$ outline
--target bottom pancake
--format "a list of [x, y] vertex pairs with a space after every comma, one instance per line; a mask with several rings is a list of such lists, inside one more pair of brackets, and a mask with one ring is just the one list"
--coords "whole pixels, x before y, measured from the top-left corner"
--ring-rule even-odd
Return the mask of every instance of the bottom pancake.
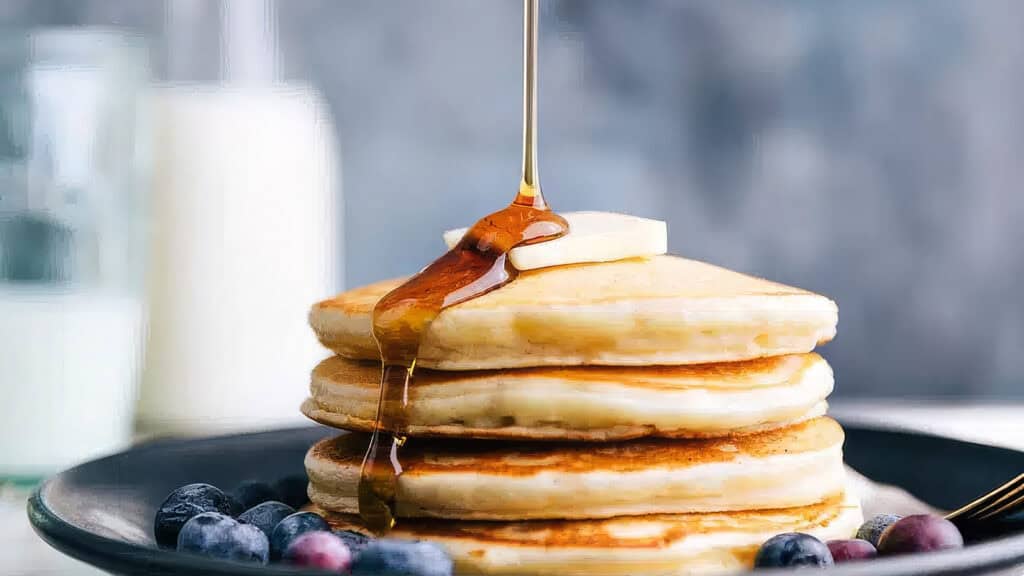
[[[454, 558], [457, 574], [520, 575], [623, 574], [694, 575], [731, 573], [751, 568], [758, 547], [770, 537], [783, 532], [805, 532], [824, 540], [852, 537], [863, 520], [859, 502], [851, 495], [843, 495], [811, 506], [771, 510], [716, 513], [619, 517], [601, 520], [530, 521], [508, 522], [421, 520], [400, 520], [390, 536], [432, 541], [444, 546]], [[335, 529], [362, 530], [355, 516], [319, 511]]]
[[[788, 427], [754, 435], [698, 440], [643, 439], [597, 445], [590, 443], [542, 443], [465, 441], [411, 438], [401, 451], [402, 475], [398, 478], [395, 513], [400, 517], [425, 517], [486, 520], [575, 519], [634, 515], [784, 508], [818, 503], [843, 492], [845, 479], [842, 457], [843, 432], [839, 424], [826, 416]], [[316, 505], [335, 512], [356, 513], [360, 466], [369, 438], [363, 434], [348, 434], [319, 442], [310, 449], [304, 462], [310, 479], [309, 496]]]

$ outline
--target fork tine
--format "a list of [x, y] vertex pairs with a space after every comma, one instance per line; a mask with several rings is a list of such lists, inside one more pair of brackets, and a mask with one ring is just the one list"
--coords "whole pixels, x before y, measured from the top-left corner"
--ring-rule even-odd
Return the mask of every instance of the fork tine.
[[1024, 492], [1015, 499], [1001, 506], [997, 509], [987, 513], [977, 518], [978, 521], [993, 521], [1002, 518], [1011, 516], [1024, 510]]
[[1009, 493], [1013, 492], [1022, 484], [1024, 484], [1024, 474], [1021, 474], [995, 489], [983, 495], [962, 507], [946, 515], [946, 518], [950, 520], [961, 519], [971, 519], [998, 502]]
[[993, 509], [999, 507], [1008, 500], [1014, 498], [1024, 485], [1024, 473], [990, 493], [986, 503], [982, 506], [977, 507], [968, 514], [969, 518], [979, 519]]
[[975, 517], [980, 520], [993, 519], [1000, 516], [1008, 515], [1010, 511], [1024, 504], [1024, 484], [1016, 490], [1008, 494], [992, 504], [985, 510], [979, 511]]
[[987, 492], [961, 507], [947, 514], [945, 518], [949, 520], [966, 519], [970, 517], [980, 509], [988, 505], [1007, 488], [1006, 483], [997, 489]]

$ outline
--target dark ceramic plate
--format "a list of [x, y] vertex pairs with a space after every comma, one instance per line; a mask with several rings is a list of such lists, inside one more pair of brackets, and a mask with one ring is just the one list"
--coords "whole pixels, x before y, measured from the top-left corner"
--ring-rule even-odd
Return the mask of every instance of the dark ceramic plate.
[[[284, 567], [265, 567], [214, 561], [156, 548], [151, 535], [155, 510], [167, 493], [180, 485], [201, 481], [228, 488], [250, 478], [274, 478], [301, 472], [304, 453], [313, 442], [330, 432], [320, 428], [305, 428], [195, 440], [162, 440], [68, 470], [47, 481], [31, 499], [28, 512], [36, 531], [51, 545], [69, 555], [113, 573], [139, 575], [266, 575], [299, 573]], [[899, 485], [936, 507], [951, 509], [1024, 471], [1024, 452], [905, 432], [851, 426], [847, 428], [846, 458], [849, 464], [876, 481]], [[828, 570], [829, 576], [922, 576], [956, 574], [982, 574], [1024, 563], [1024, 522], [1001, 525], [998, 535], [960, 550], [876, 561]]]

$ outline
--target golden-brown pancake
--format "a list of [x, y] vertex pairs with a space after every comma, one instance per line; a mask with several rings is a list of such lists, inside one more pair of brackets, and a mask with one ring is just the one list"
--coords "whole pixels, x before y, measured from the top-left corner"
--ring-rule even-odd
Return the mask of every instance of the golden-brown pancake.
[[[825, 413], [825, 399], [833, 387], [833, 375], [826, 361], [817, 354], [809, 353], [730, 363], [686, 366], [622, 367], [545, 367], [491, 371], [445, 372], [420, 369], [411, 390], [408, 414], [410, 435], [571, 440], [607, 440], [651, 436], [674, 437], [710, 437], [778, 428]], [[357, 431], [372, 431], [379, 393], [380, 363], [332, 357], [317, 366], [312, 375], [311, 397], [302, 408], [306, 415], [326, 425]]]
[[[544, 366], [605, 365], [630, 366], [666, 365], [726, 362], [809, 351], [834, 336], [837, 322], [837, 305], [823, 296], [688, 259], [665, 256], [556, 267], [527, 271], [505, 287], [440, 312], [421, 342], [417, 366], [449, 370], [465, 370]], [[379, 359], [378, 350], [371, 331], [372, 308], [381, 297], [403, 281], [398, 278], [358, 288], [312, 306], [309, 320], [322, 343], [342, 356], [354, 359]]]
[[[604, 518], [610, 516], [776, 508], [809, 505], [840, 494], [845, 486], [842, 453], [843, 431], [833, 419], [822, 417], [783, 429], [759, 434], [709, 440], [642, 439], [615, 443], [539, 443], [409, 439], [401, 451], [402, 474], [397, 479], [396, 516], [496, 520]], [[368, 435], [348, 434], [319, 442], [310, 449], [304, 462], [310, 479], [309, 496], [316, 505], [335, 512], [356, 513], [360, 466], [368, 441]]]
[[[774, 510], [618, 517], [600, 520], [579, 520], [500, 522], [442, 520], [401, 520], [391, 534], [395, 537], [429, 540], [444, 546], [454, 557], [456, 574], [521, 575], [621, 575], [638, 574], [683, 575], [728, 574], [751, 568], [757, 548], [767, 539], [779, 533], [797, 531], [811, 534], [823, 540], [852, 537], [863, 519], [859, 502], [847, 493], [810, 506]], [[333, 528], [360, 530], [358, 519], [351, 516], [321, 511]]]

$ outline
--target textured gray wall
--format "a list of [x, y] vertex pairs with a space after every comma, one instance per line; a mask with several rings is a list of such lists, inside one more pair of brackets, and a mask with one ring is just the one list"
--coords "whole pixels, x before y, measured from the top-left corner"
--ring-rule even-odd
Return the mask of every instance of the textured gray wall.
[[[557, 209], [608, 209], [667, 219], [673, 251], [826, 293], [840, 302], [840, 338], [825, 350], [836, 369], [840, 395], [1024, 395], [1024, 254], [1024, 198], [1022, 194], [1024, 137], [1024, 3], [1013, 0], [702, 0], [542, 0], [541, 173], [546, 193]], [[520, 7], [518, 0], [280, 0], [282, 37], [289, 75], [312, 81], [327, 95], [339, 125], [343, 147], [346, 218], [347, 282], [352, 285], [413, 271], [439, 253], [441, 229], [464, 225], [512, 197], [519, 161]], [[0, 24], [112, 24], [137, 28], [159, 39], [162, 29], [162, 2], [6, 0], [0, 4]]]

